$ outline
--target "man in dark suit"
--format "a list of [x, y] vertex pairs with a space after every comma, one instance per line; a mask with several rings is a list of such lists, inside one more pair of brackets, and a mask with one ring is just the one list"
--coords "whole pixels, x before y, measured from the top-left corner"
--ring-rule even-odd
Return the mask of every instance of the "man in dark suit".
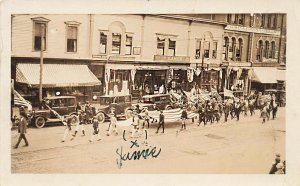
[[165, 115], [164, 117], [163, 112], [161, 109], [159, 117], [159, 127], [158, 127], [156, 132], [157, 134], [160, 128], [161, 126], [163, 130], [162, 133], [164, 133], [164, 123]]
[[19, 136], [18, 142], [17, 143], [14, 148], [18, 148], [19, 145], [22, 139], [25, 141], [25, 146], [29, 146], [27, 139], [25, 135], [26, 131], [27, 131], [28, 119], [28, 118], [25, 111], [24, 107], [21, 107], [20, 110], [20, 117], [21, 115], [18, 125], [18, 131], [20, 135]]
[[237, 101], [234, 105], [234, 111], [237, 118], [237, 121], [239, 121], [239, 117], [241, 112], [241, 105], [240, 101]]

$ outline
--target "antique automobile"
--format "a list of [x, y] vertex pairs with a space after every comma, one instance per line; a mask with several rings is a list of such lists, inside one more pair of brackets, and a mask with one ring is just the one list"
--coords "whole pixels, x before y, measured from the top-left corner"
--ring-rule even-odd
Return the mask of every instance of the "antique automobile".
[[32, 111], [31, 122], [32, 125], [38, 128], [43, 128], [46, 124], [56, 122], [60, 122], [61, 120], [62, 119], [58, 117], [58, 115], [63, 117], [66, 116], [74, 116], [73, 123], [77, 122], [76, 121], [76, 116], [75, 118], [76, 112], [76, 108], [77, 102], [76, 97], [72, 96], [55, 96], [53, 97], [47, 97], [43, 99], [42, 108], [40, 109], [36, 109]]
[[120, 117], [124, 117], [127, 119], [131, 117], [132, 111], [132, 99], [131, 95], [105, 95], [99, 97], [100, 105], [101, 106], [94, 106], [96, 110], [96, 116], [99, 122], [102, 123], [106, 120], [105, 119], [109, 117], [109, 114], [113, 108], [114, 110], [114, 111], [118, 118]]
[[139, 104], [143, 107], [148, 106], [145, 104], [150, 104], [155, 105], [156, 108], [154, 109], [163, 110], [169, 110], [174, 108], [178, 108], [179, 107], [176, 102], [176, 100], [173, 100], [171, 96], [172, 95], [166, 94], [156, 94], [154, 95], [146, 95], [142, 97], [142, 104]]

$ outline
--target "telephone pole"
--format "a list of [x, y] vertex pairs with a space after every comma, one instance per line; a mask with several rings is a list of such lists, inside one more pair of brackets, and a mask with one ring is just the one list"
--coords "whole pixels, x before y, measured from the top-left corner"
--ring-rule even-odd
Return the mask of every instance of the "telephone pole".
[[41, 42], [40, 57], [40, 75], [39, 90], [39, 101], [41, 104], [43, 97], [43, 59], [44, 43], [45, 45], [44, 41], [44, 37], [45, 25], [43, 24], [41, 24]]

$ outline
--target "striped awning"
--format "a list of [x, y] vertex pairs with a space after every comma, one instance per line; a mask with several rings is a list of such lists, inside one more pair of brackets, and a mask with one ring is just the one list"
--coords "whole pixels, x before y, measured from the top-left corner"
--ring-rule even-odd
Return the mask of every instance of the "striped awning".
[[[70, 87], [91, 86], [100, 85], [101, 83], [93, 73], [89, 69], [87, 65], [76, 65], [70, 64], [72, 65], [64, 64], [44, 64], [43, 67], [43, 80], [42, 78], [43, 87]], [[18, 64], [16, 70], [16, 82], [21, 83], [27, 84], [33, 87], [38, 87], [40, 80], [40, 64], [31, 64], [25, 63], [23, 64]]]

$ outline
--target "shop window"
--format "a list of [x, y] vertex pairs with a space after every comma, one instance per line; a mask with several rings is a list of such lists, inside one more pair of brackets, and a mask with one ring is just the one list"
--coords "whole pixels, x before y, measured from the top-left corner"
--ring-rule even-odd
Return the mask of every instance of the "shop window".
[[196, 40], [196, 48], [195, 55], [195, 59], [199, 59], [200, 57], [201, 44], [201, 40]]
[[124, 54], [129, 55], [133, 54], [132, 53], [132, 40], [133, 38], [127, 35], [126, 36], [126, 53]]
[[100, 53], [105, 54], [107, 51], [107, 34], [103, 33], [105, 32], [100, 32]]
[[170, 53], [171, 56], [175, 56], [176, 43], [177, 42], [170, 39], [169, 40], [169, 48], [168, 46]]
[[160, 55], [164, 55], [165, 53], [165, 49], [164, 51], [165, 47], [165, 39], [163, 39], [157, 38], [157, 54]]
[[205, 41], [204, 44], [204, 54], [203, 52], [204, 58], [209, 58], [210, 50], [210, 42], [209, 41]]
[[267, 40], [265, 43], [265, 47], [264, 56], [262, 57], [268, 58], [269, 56], [269, 43]]
[[261, 39], [258, 44], [257, 57], [257, 59], [260, 63], [262, 60], [263, 46], [263, 42]]
[[67, 52], [77, 52], [77, 39], [78, 27], [74, 26], [67, 26]]
[[117, 33], [112, 33], [112, 49], [111, 53], [114, 54], [120, 54], [121, 50], [121, 34]]
[[213, 42], [212, 58], [214, 59], [217, 59], [217, 45], [218, 43], [217, 42]]
[[275, 42], [273, 40], [271, 43], [271, 51], [269, 57], [270, 58], [276, 59], [275, 58], [275, 48], [276, 50], [275, 46]]
[[[43, 39], [44, 47], [43, 49], [45, 52], [46, 48], [46, 44], [47, 32], [46, 33], [47, 28], [47, 24], [45, 23], [38, 22], [34, 22], [34, 49], [35, 51], [39, 51], [41, 50], [42, 40]], [[43, 34], [43, 38], [42, 37], [42, 32]]]

